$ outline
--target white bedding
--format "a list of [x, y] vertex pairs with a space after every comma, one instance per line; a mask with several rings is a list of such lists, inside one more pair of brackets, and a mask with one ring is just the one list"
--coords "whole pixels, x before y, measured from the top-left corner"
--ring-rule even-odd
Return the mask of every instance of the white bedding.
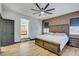
[[57, 33], [55, 34], [50, 35], [52, 34], [46, 34], [37, 36], [36, 38], [37, 38], [47, 41], [56, 43], [60, 44], [60, 48], [61, 52], [62, 50], [68, 41], [69, 39], [67, 35], [65, 33], [61, 35], [61, 34], [58, 33], [57, 35]]

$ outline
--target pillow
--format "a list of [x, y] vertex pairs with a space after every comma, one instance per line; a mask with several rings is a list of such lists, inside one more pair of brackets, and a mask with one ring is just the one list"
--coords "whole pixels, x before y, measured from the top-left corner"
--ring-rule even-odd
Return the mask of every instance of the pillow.
[[56, 33], [51, 32], [47, 33], [50, 35], [54, 35]]
[[55, 35], [64, 36], [66, 34], [64, 33], [55, 33]]

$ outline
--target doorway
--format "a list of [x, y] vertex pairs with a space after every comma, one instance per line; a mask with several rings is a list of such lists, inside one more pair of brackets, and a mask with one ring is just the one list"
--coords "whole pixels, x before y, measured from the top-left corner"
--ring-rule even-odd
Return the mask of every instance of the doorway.
[[20, 34], [21, 38], [21, 42], [24, 41], [28, 41], [29, 39], [29, 20], [22, 18], [21, 19], [21, 33], [20, 31], [21, 35]]

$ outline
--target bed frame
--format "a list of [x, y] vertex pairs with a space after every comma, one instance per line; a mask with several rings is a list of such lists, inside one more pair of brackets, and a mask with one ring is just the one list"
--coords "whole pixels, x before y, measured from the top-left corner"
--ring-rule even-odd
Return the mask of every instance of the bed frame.
[[35, 44], [48, 50], [52, 52], [58, 54], [56, 55], [61, 55], [60, 46], [60, 44], [58, 44], [46, 41], [43, 40], [38, 38], [35, 38]]
[[[54, 43], [55, 42], [50, 42], [37, 38], [35, 38], [35, 44], [48, 50], [58, 55], [61, 55], [62, 51], [60, 49], [60, 44]], [[57, 33], [55, 32], [60, 33], [67, 33], [68, 35], [69, 31], [69, 25], [68, 24], [65, 24], [61, 25], [53, 25], [49, 27], [49, 31], [52, 32], [54, 32]]]

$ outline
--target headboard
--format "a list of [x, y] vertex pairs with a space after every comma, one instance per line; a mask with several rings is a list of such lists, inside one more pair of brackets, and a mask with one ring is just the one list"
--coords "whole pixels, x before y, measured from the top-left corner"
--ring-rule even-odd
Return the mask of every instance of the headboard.
[[62, 24], [60, 25], [53, 25], [49, 26], [49, 32], [54, 32], [57, 33], [55, 32], [60, 33], [65, 33], [69, 34], [69, 24]]

